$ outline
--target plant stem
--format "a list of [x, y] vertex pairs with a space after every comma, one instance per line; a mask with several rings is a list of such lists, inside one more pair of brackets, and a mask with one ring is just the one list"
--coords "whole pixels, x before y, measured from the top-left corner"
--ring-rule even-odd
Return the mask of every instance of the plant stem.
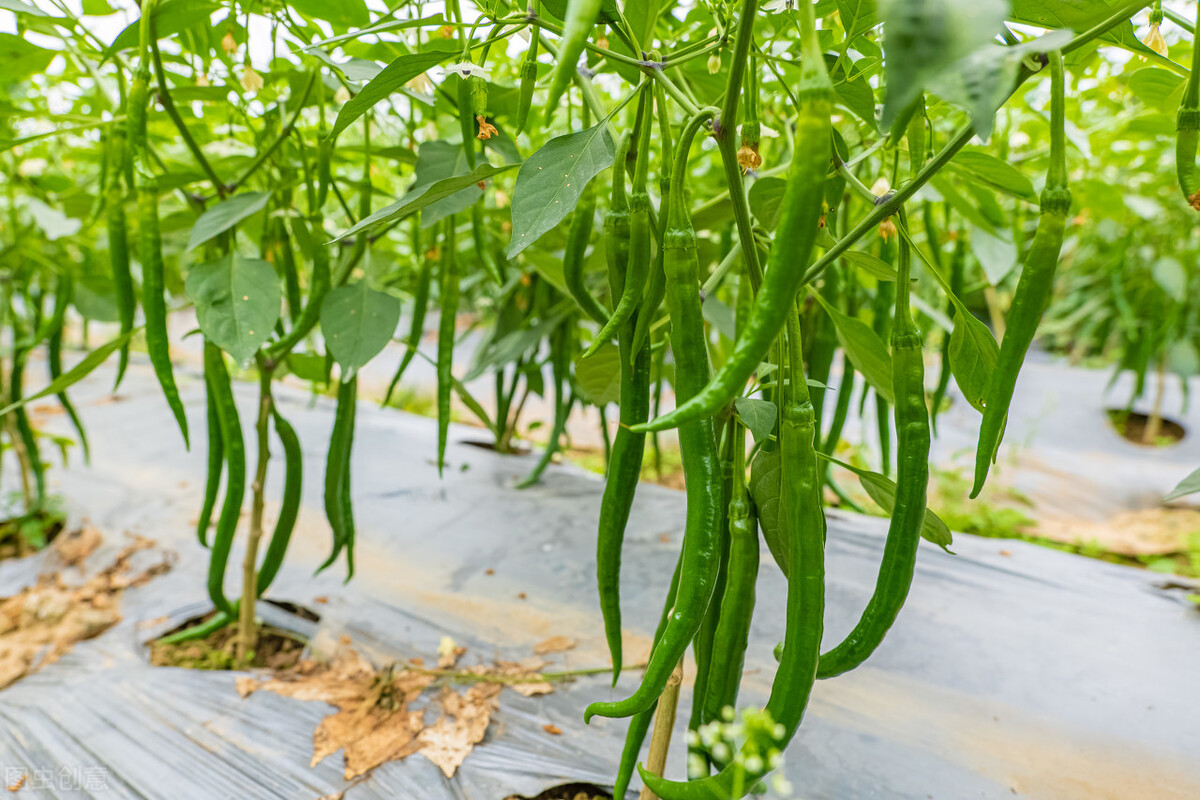
[[314, 69], [309, 75], [308, 79], [297, 101], [295, 109], [277, 136], [267, 148], [259, 152], [255, 159], [229, 187], [228, 191], [232, 194], [250, 177], [255, 173], [291, 133], [302, 111], [307, 98], [318, 78], [318, 70]]
[[1152, 408], [1143, 431], [1142, 440], [1143, 444], [1151, 445], [1155, 444], [1161, 434], [1163, 417], [1162, 410], [1166, 385], [1166, 360], [1160, 358], [1157, 367], [1157, 376], [1155, 396]]
[[[649, 752], [647, 756], [646, 769], [658, 777], [663, 775], [670, 744], [671, 735], [674, 727], [679, 694], [682, 680], [682, 660], [676, 667], [658, 701]], [[647, 787], [643, 786], [638, 800], [656, 800], [657, 796]]]
[[239, 612], [237, 639], [237, 652], [239, 661], [246, 662], [251, 660], [257, 645], [257, 630], [255, 625], [257, 592], [257, 565], [259, 544], [263, 536], [263, 521], [265, 502], [265, 486], [269, 457], [269, 427], [273, 404], [271, 389], [273, 366], [269, 366], [265, 360], [259, 359], [260, 387], [259, 415], [256, 423], [257, 445], [257, 460], [255, 477], [251, 486], [252, 494], [251, 518], [243, 570], [243, 589]]
[[219, 197], [224, 198], [227, 192], [215, 171], [188, 129], [170, 95], [157, 38], [151, 37], [150, 45], [158, 89], [158, 93], [165, 110], [172, 120], [189, 150], [212, 184]]

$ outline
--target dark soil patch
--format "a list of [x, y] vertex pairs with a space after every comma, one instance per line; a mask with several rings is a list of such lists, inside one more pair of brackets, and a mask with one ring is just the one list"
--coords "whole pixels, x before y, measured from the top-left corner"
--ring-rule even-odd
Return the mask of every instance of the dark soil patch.
[[229, 670], [255, 668], [266, 668], [274, 670], [288, 669], [299, 663], [305, 643], [293, 633], [260, 625], [258, 645], [251, 660], [243, 661], [236, 657], [236, 624], [231, 624], [202, 639], [174, 644], [155, 642], [151, 643], [150, 661], [152, 665], [208, 670]]
[[1174, 445], [1183, 439], [1186, 434], [1186, 429], [1178, 423], [1168, 418], [1161, 419], [1161, 428], [1153, 441], [1145, 441], [1145, 435], [1150, 416], [1140, 412], [1134, 412], [1123, 409], [1109, 409], [1107, 412], [1110, 422], [1115, 430], [1127, 440], [1135, 444], [1152, 447], [1161, 447]]
[[11, 558], [21, 558], [32, 554], [51, 544], [64, 529], [65, 519], [61, 512], [45, 509], [40, 509], [29, 513], [0, 522], [0, 560]]
[[592, 784], [578, 783], [572, 783], [551, 788], [532, 798], [515, 795], [511, 795], [503, 800], [612, 800], [612, 794]]

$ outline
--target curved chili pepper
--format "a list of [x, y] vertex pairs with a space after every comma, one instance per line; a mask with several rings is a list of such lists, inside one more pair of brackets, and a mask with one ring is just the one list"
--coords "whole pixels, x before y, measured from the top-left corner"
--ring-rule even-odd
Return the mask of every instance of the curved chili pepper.
[[[647, 187], [650, 133], [652, 126], [650, 93], [643, 88], [640, 96], [635, 129], [637, 133], [636, 162], [630, 198], [630, 230], [629, 253], [622, 292], [611, 315], [583, 354], [584, 358], [591, 356], [615, 335], [618, 329], [631, 319], [640, 306], [650, 270], [651, 241], [650, 204]], [[624, 168], [618, 162], [615, 168]]]
[[354, 533], [352, 509], [349, 503], [349, 474], [354, 426], [354, 417], [357, 400], [357, 375], [339, 383], [336, 413], [327, 455], [324, 490], [324, 505], [327, 519], [333, 532], [333, 546], [330, 556], [318, 567], [318, 573], [332, 565], [344, 549], [348, 552], [348, 580], [353, 572], [352, 552]]
[[795, 265], [807, 263], [819, 230], [819, 220], [823, 209], [825, 177], [829, 169], [833, 89], [817, 45], [814, 41], [815, 53], [805, 57], [798, 92], [799, 115], [794, 138], [793, 154], [774, 244], [751, 317], [731, 356], [703, 390], [671, 412], [640, 427], [646, 431], [662, 430], [714, 414], [740, 392], [761, 362], [794, 306], [794, 299], [805, 273]]
[[[633, 352], [639, 352], [648, 335], [658, 309], [665, 298], [666, 282], [664, 267], [664, 250], [661, 239], [662, 233], [666, 228], [667, 207], [664, 201], [660, 206], [657, 228], [660, 238], [657, 254], [638, 313], [633, 338]], [[655, 103], [658, 114], [660, 132], [661, 164], [666, 165], [673, 164], [671, 140], [672, 133], [665, 91], [660, 82], [655, 82]], [[671, 179], [669, 170], [662, 168], [660, 176], [660, 198], [670, 198]]]
[[842, 642], [821, 656], [818, 678], [830, 678], [857, 667], [879, 646], [907, 598], [911, 585], [926, 507], [929, 467], [930, 427], [925, 398], [922, 338], [912, 320], [909, 308], [911, 252], [907, 240], [900, 238], [897, 270], [895, 315], [892, 336], [894, 411], [899, 457], [896, 498], [875, 589], [858, 623]]
[[563, 33], [547, 99], [545, 119], [546, 125], [551, 120], [558, 106], [560, 98], [576, 73], [578, 61], [584, 50], [587, 39], [598, 19], [602, 3], [601, 0], [569, 0], [564, 21]]
[[[646, 420], [649, 415], [649, 352], [638, 351], [630, 369], [621, 369], [619, 412], [622, 423], [611, 446], [606, 438], [606, 479], [599, 517], [597, 541], [597, 577], [601, 610], [614, 671], [613, 684], [619, 676], [623, 662], [621, 628], [620, 588], [619, 580], [624, 534], [639, 478], [644, 452], [644, 435], [632, 432], [629, 426]], [[627, 132], [618, 142], [613, 172], [610, 206], [605, 221], [605, 240], [610, 289], [614, 297], [619, 297], [624, 284], [625, 264], [628, 257], [630, 228], [624, 169], [630, 138]], [[623, 365], [633, 353], [625, 336], [618, 336], [618, 346]], [[607, 437], [607, 425], [601, 429]]]
[[[66, 309], [73, 300], [74, 283], [70, 272], [63, 272], [55, 293], [55, 304], [47, 338], [47, 364], [51, 383], [62, 375], [61, 349]], [[85, 463], [90, 463], [90, 447], [84, 426], [65, 389], [55, 395], [61, 407], [68, 417], [78, 436]]]
[[303, 480], [303, 459], [299, 439], [294, 429], [279, 412], [273, 403], [272, 413], [276, 431], [283, 449], [285, 476], [281, 506], [270, 542], [257, 575], [257, 594], [261, 597], [272, 583], [282, 564], [298, 516], [301, 500]]
[[[717, 574], [721, 516], [720, 470], [712, 419], [699, 419], [680, 427], [679, 435], [687, 497], [687, 515], [680, 584], [675, 605], [658, 647], [652, 654], [640, 687], [625, 701], [592, 704], [585, 710], [585, 722], [597, 714], [608, 717], [629, 716], [648, 709], [661, 694], [673, 670], [701, 625], [711, 599]], [[684, 129], [674, 167], [667, 229], [664, 233], [665, 267], [668, 283], [667, 302], [672, 321], [672, 346], [676, 370], [675, 388], [679, 397], [687, 399], [702, 388], [708, 377], [708, 356], [699, 293], [699, 264], [695, 236], [683, 192], [689, 147], [699, 129], [715, 115], [716, 109], [708, 108], [699, 112]]]
[[1051, 143], [1050, 164], [1041, 198], [1041, 214], [1035, 236], [1023, 268], [1006, 321], [1006, 329], [986, 397], [976, 457], [974, 486], [969, 497], [975, 498], [982, 489], [1001, 440], [1019, 371], [1053, 291], [1053, 283], [1064, 235], [1067, 214], [1071, 203], [1071, 195], [1068, 187], [1065, 154], [1065, 80], [1061, 53], [1056, 51], [1050, 55], [1052, 93], [1051, 106]]
[[[120, 171], [115, 169], [112, 183], [107, 191], [105, 204], [110, 264], [121, 334], [126, 335], [133, 331], [136, 309], [136, 298], [129, 257], [127, 223], [123, 202], [124, 197], [119, 185]], [[114, 391], [119, 387], [128, 364], [129, 345], [127, 340], [121, 347], [114, 386]]]
[[227, 369], [221, 349], [210, 341], [205, 340], [204, 359], [206, 380], [217, 411], [227, 466], [228, 482], [224, 501], [212, 545], [207, 583], [209, 596], [217, 610], [223, 612], [236, 619], [238, 614], [224, 594], [224, 576], [242, 508], [246, 479], [246, 464], [245, 447], [241, 425]]
[[538, 483], [542, 475], [551, 462], [553, 455], [559, 451], [561, 438], [565, 432], [567, 421], [575, 400], [574, 396], [569, 393], [571, 351], [570, 351], [572, 327], [565, 323], [559, 325], [551, 337], [551, 359], [555, 397], [554, 401], [555, 415], [550, 439], [537, 463], [528, 476], [516, 485], [518, 489], [528, 488]]
[[[516, 133], [522, 132], [527, 122], [537, 81], [537, 63], [539, 36], [533, 35], [521, 65], [518, 104], [518, 111], [515, 126]], [[536, 4], [533, 11], [536, 13]]]
[[450, 215], [446, 221], [439, 283], [440, 295], [440, 312], [437, 357], [437, 379], [438, 452], [437, 461], [439, 476], [443, 475], [450, 419], [450, 407], [452, 384], [452, 366], [456, 327], [456, 320], [460, 299], [460, 285], [461, 281], [457, 261], [454, 215]]
[[[1200, 46], [1194, 46], [1192, 53], [1192, 64], [1177, 116], [1176, 163], [1178, 181], [1186, 201], [1194, 208], [1200, 211], [1200, 180], [1197, 179], [1196, 158], [1200, 133]], [[1198, 9], [1196, 30], [1200, 30], [1200, 9]]]
[[564, 282], [569, 293], [587, 315], [602, 326], [608, 322], [608, 315], [603, 307], [588, 290], [584, 282], [584, 269], [587, 251], [593, 230], [596, 201], [589, 185], [584, 190], [573, 216], [563, 261], [563, 272]]

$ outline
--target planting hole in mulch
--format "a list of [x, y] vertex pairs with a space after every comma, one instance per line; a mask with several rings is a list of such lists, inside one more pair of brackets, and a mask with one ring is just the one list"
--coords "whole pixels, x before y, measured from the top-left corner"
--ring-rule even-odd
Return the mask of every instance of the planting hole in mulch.
[[592, 784], [572, 783], [550, 788], [534, 797], [525, 797], [517, 795], [509, 795], [503, 800], [612, 800], [611, 794]]
[[61, 512], [54, 509], [43, 508], [3, 520], [0, 524], [0, 560], [25, 557], [34, 553], [53, 543], [65, 527], [65, 517]]
[[1175, 445], [1185, 437], [1186, 429], [1176, 421], [1164, 417], [1160, 421], [1160, 426], [1157, 433], [1147, 431], [1151, 418], [1144, 413], [1130, 411], [1123, 409], [1107, 409], [1108, 418], [1114, 429], [1128, 441], [1135, 444], [1151, 447], [1163, 447]]
[[[236, 654], [237, 624], [232, 623], [202, 638], [176, 643], [161, 640], [210, 620], [217, 612], [211, 612], [187, 620], [150, 644], [150, 663], [155, 666], [168, 666], [207, 670], [237, 670], [251, 668], [265, 668], [275, 670], [286, 670], [294, 667], [300, 662], [307, 640], [297, 633], [268, 625], [260, 625], [253, 659], [248, 662], [239, 661]], [[320, 621], [319, 615], [309, 609], [288, 602], [262, 601], [271, 604], [298, 617], [313, 622]]]

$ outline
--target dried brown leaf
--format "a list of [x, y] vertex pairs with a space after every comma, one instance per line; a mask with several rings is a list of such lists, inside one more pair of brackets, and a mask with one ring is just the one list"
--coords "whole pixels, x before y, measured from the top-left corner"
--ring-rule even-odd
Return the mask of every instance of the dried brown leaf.
[[576, 640], [563, 636], [552, 636], [535, 645], [533, 649], [535, 654], [540, 655], [544, 655], [568, 651], [575, 648], [577, 644]]

